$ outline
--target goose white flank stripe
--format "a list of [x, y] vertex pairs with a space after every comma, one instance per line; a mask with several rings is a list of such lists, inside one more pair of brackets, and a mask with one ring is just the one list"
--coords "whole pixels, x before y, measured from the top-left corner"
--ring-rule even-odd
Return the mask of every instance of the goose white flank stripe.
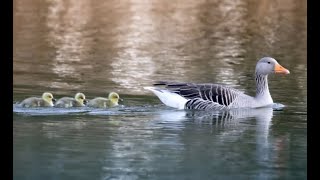
[[157, 95], [162, 102], [166, 105], [174, 108], [183, 109], [184, 109], [185, 104], [189, 100], [184, 97], [177, 94], [169, 91], [169, 90], [162, 89], [155, 87], [145, 87], [143, 88], [151, 91], [156, 95]]
[[[261, 58], [256, 65], [255, 75], [256, 87], [256, 94], [254, 97], [246, 95], [242, 92], [230, 87], [219, 84], [212, 84], [208, 83], [204, 84], [187, 83], [165, 82], [158, 82], [153, 85], [156, 87], [143, 87], [146, 89], [151, 91], [167, 106], [180, 109], [188, 109], [211, 110], [218, 110], [240, 108], [257, 108], [272, 105], [273, 101], [269, 91], [268, 82], [268, 75], [273, 73], [278, 74], [290, 74], [289, 70], [283, 67], [274, 59], [270, 57]], [[158, 87], [156, 86], [164, 86], [164, 88]]]

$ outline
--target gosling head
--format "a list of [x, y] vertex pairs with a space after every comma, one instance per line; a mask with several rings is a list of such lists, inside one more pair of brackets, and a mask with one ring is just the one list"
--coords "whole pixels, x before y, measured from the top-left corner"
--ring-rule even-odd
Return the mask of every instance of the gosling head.
[[280, 65], [274, 58], [268, 57], [264, 57], [259, 60], [256, 66], [256, 74], [266, 75], [274, 73], [277, 74], [290, 74], [289, 70], [288, 70]]
[[80, 102], [81, 104], [86, 105], [87, 102], [84, 94], [82, 93], [77, 93], [75, 96], [76, 101]]
[[117, 93], [113, 92], [112, 92], [110, 93], [109, 94], [108, 99], [113, 103], [117, 105], [118, 105], [118, 101], [121, 100], [119, 101], [123, 101], [119, 96]]
[[54, 106], [55, 101], [56, 103], [56, 99], [54, 99], [53, 95], [51, 93], [47, 92], [45, 92], [44, 94], [43, 92], [42, 99], [48, 103], [52, 106]]

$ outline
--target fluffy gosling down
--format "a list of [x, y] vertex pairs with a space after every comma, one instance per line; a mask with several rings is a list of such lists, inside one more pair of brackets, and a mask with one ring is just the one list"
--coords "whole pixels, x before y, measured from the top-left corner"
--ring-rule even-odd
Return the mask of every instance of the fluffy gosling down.
[[97, 108], [109, 108], [114, 107], [120, 105], [118, 104], [119, 100], [122, 101], [123, 101], [116, 92], [112, 92], [110, 94], [109, 92], [108, 98], [98, 97], [91, 100], [87, 103], [87, 106]]
[[37, 97], [30, 97], [22, 101], [20, 104], [21, 107], [28, 107], [26, 108], [33, 107], [52, 107], [54, 106], [54, 102], [56, 101], [51, 93], [47, 92], [44, 92], [41, 98]]
[[86, 102], [85, 95], [82, 93], [77, 93], [74, 98], [68, 97], [63, 97], [58, 100], [55, 104], [55, 107], [67, 108], [72, 107], [82, 107], [86, 105], [87, 101]]

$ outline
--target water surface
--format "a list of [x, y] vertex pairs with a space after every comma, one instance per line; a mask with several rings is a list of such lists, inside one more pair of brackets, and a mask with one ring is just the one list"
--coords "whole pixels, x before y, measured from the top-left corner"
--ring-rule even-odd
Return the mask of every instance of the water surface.
[[[307, 129], [306, 2], [291, 0], [272, 1], [234, 0], [226, 1], [204, 0], [194, 1], [188, 0], [164, 1], [154, 0], [148, 1], [112, 0], [104, 1], [48, 0], [44, 1], [14, 0], [13, 7], [13, 101], [13, 179], [216, 179], [306, 179], [307, 163]], [[272, 75], [269, 79], [269, 86], [274, 102], [286, 105], [281, 111], [270, 108], [225, 112], [182, 111], [166, 107], [153, 95], [142, 88], [155, 81], [162, 80], [202, 83], [206, 82], [221, 83], [234, 87], [251, 95], [255, 94], [254, 72], [255, 64], [262, 56], [271, 56], [278, 60], [280, 64], [289, 69], [291, 74], [287, 76]], [[107, 92], [117, 91], [124, 100], [119, 107], [107, 110], [85, 108], [63, 109], [52, 108], [28, 109], [15, 108], [15, 104], [30, 96], [39, 96], [45, 91], [51, 91], [55, 97], [72, 96], [79, 91], [83, 92], [88, 99], [98, 96], [107, 96]]]

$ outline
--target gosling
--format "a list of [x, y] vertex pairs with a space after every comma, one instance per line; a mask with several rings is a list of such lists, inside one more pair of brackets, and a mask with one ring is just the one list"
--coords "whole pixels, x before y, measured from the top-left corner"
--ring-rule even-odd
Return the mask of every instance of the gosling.
[[56, 100], [51, 93], [47, 92], [44, 92], [41, 98], [37, 97], [30, 97], [22, 101], [20, 104], [21, 107], [27, 107], [25, 108], [36, 107], [53, 107]]
[[119, 105], [118, 103], [119, 99], [121, 101], [123, 101], [116, 92], [112, 92], [110, 94], [109, 92], [108, 98], [98, 97], [93, 99], [88, 102], [87, 106], [97, 108], [109, 108], [114, 107]]
[[63, 97], [58, 100], [55, 105], [55, 107], [67, 108], [74, 107], [81, 107], [85, 106], [87, 102], [84, 94], [82, 93], [77, 93], [74, 98], [68, 97]]

